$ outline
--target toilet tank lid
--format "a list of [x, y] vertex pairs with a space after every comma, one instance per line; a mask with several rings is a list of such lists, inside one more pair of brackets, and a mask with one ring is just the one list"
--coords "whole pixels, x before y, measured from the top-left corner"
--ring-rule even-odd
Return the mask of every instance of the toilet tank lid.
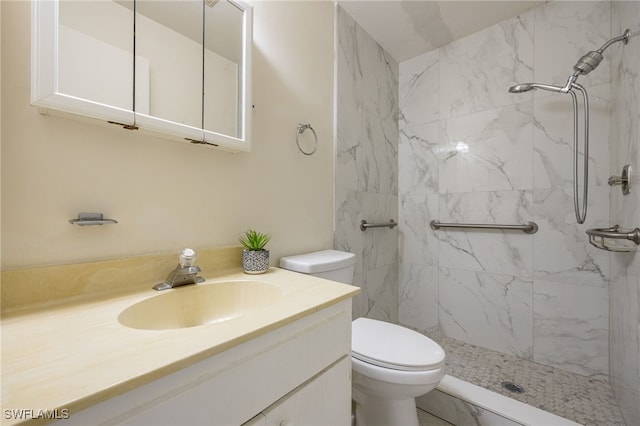
[[335, 250], [325, 250], [299, 255], [283, 257], [280, 260], [280, 267], [289, 270], [304, 273], [315, 273], [331, 271], [351, 266], [356, 263], [356, 258], [355, 254], [347, 252]]

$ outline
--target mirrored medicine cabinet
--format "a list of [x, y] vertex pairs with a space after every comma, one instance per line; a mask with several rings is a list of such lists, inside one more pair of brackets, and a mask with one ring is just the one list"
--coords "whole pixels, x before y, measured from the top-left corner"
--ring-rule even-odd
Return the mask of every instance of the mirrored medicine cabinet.
[[50, 110], [99, 119], [133, 130], [144, 130], [187, 142], [213, 145], [230, 151], [250, 151], [252, 8], [245, 3], [234, 0], [114, 0], [92, 1], [64, 0], [32, 0], [32, 64], [31, 101], [33, 105]]

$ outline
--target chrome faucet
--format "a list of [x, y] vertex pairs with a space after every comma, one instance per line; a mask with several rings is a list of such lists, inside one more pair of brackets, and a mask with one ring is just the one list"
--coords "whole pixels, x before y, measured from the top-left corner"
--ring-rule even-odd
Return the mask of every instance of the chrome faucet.
[[194, 265], [196, 257], [195, 251], [186, 247], [180, 253], [179, 265], [169, 274], [164, 282], [155, 285], [153, 289], [159, 291], [186, 285], [200, 283], [205, 281], [205, 279], [197, 275], [202, 271], [199, 267]]

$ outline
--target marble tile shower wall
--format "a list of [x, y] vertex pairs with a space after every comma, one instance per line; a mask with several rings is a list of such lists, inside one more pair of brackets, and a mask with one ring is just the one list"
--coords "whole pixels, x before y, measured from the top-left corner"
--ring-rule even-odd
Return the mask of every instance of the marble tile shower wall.
[[342, 8], [337, 7], [337, 95], [336, 122], [337, 135], [336, 158], [336, 215], [335, 248], [356, 253], [357, 261], [354, 282], [363, 292], [354, 299], [353, 313], [354, 317], [366, 316], [372, 318], [396, 322], [398, 309], [398, 230], [385, 228], [373, 229], [362, 232], [359, 227], [362, 219], [371, 222], [385, 222], [398, 217], [398, 161], [397, 157], [398, 139], [398, 65]]
[[[616, 253], [611, 255], [610, 312], [611, 384], [627, 425], [640, 425], [640, 331], [640, 252], [635, 253]], [[640, 37], [634, 36], [627, 45], [612, 52], [612, 108], [610, 140], [612, 145], [611, 174], [619, 175], [623, 165], [630, 164], [637, 170], [640, 166], [640, 72]], [[624, 197], [617, 187], [611, 189], [611, 223], [616, 223], [627, 230], [640, 226], [640, 194], [637, 189]], [[620, 35], [628, 27], [633, 33], [640, 34], [640, 2], [616, 2], [612, 2], [612, 36]]]
[[[608, 254], [589, 245], [584, 230], [609, 225], [609, 113], [610, 85], [608, 58], [592, 73], [579, 80], [589, 90], [591, 105], [591, 130], [589, 211], [586, 225], [577, 225], [573, 210], [571, 100], [567, 95], [537, 92], [514, 95], [506, 91], [512, 84], [534, 81], [551, 84], [564, 84], [579, 56], [604, 44], [610, 38], [610, 2], [552, 2], [400, 64], [399, 73], [400, 138], [398, 150], [400, 239], [399, 248], [399, 322], [424, 331], [438, 331], [449, 337], [583, 375], [607, 377], [609, 369], [608, 350]], [[524, 223], [533, 219], [541, 229], [536, 233], [433, 231], [427, 226], [433, 218], [443, 222]]]

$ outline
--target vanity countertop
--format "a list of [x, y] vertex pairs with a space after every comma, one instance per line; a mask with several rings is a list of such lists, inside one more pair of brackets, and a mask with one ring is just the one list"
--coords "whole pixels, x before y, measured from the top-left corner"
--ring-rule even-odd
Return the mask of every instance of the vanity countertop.
[[[129, 328], [119, 323], [118, 316], [125, 308], [144, 299], [166, 293], [154, 291], [151, 287], [99, 297], [80, 299], [50, 306], [34, 307], [3, 313], [1, 324], [2, 338], [2, 424], [16, 424], [21, 422], [7, 414], [7, 410], [33, 410], [34, 417], [41, 410], [67, 410], [70, 414], [140, 386], [269, 332], [319, 310], [352, 297], [359, 292], [359, 288], [272, 267], [266, 274], [249, 276], [240, 271], [218, 276], [199, 285], [225, 281], [257, 281], [273, 284], [281, 289], [283, 297], [273, 304], [232, 320], [188, 328], [161, 330], [145, 330]], [[180, 288], [165, 291], [180, 291]]]

